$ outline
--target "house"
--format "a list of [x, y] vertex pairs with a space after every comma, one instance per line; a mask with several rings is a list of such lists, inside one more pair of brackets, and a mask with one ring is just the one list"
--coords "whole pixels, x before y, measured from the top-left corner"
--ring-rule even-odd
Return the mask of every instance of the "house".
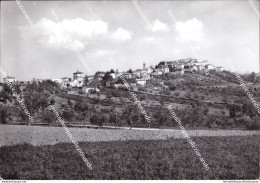
[[133, 86], [132, 89], [134, 91], [139, 91], [138, 87], [137, 86]]
[[157, 101], [150, 101], [149, 104], [149, 106], [154, 107], [161, 107], [161, 104]]
[[12, 84], [17, 82], [16, 78], [14, 77], [6, 76], [8, 77], [3, 78], [4, 83], [12, 83]]
[[146, 79], [136, 79], [137, 84], [144, 86], [146, 83]]
[[192, 71], [198, 71], [198, 67], [195, 65], [194, 64], [191, 68]]
[[121, 76], [125, 78], [126, 79], [131, 79], [133, 77], [131, 73], [130, 73], [125, 72], [121, 73]]
[[162, 65], [161, 70], [163, 74], [170, 72], [170, 70], [168, 66], [163, 66]]
[[26, 86], [29, 85], [30, 82], [28, 81], [18, 81], [18, 83], [21, 87], [22, 84], [22, 86]]
[[216, 67], [216, 71], [221, 72], [225, 69], [222, 67]]
[[73, 80], [75, 81], [71, 81], [70, 84], [71, 87], [83, 87], [83, 81]]
[[197, 71], [202, 71], [204, 68], [204, 66], [202, 65], [198, 65], [197, 67]]
[[93, 81], [94, 77], [95, 76], [91, 75], [87, 77], [89, 78], [88, 79], [90, 83]]
[[176, 69], [184, 69], [184, 64], [178, 64], [176, 67]]
[[155, 71], [156, 75], [160, 75], [165, 74], [169, 72], [170, 72], [170, 70], [168, 66], [161, 66], [163, 67], [156, 68]]
[[159, 71], [155, 69], [153, 73], [151, 73], [151, 77], [155, 76], [162, 75], [162, 72], [159, 72]]
[[117, 78], [117, 75], [119, 74], [115, 73], [110, 73], [110, 75], [113, 79]]
[[123, 102], [128, 103], [128, 104], [133, 103], [127, 98], [123, 98], [123, 100], [122, 98]]
[[73, 80], [83, 81], [84, 80], [84, 76], [83, 72], [82, 72], [76, 71], [78, 72], [73, 73]]
[[62, 86], [66, 88], [69, 87], [71, 80], [71, 78], [65, 77], [63, 77], [62, 79], [61, 77], [62, 83], [61, 82]]
[[68, 91], [67, 94], [76, 94], [76, 91], [74, 90], [70, 91]]
[[206, 63], [205, 68], [209, 70], [214, 70], [216, 68], [214, 66], [210, 64], [207, 64]]
[[146, 100], [142, 100], [141, 102], [140, 100], [141, 105], [143, 106], [147, 106], [148, 105]]
[[122, 104], [121, 99], [120, 101], [119, 97], [111, 97], [111, 100], [117, 104]]
[[138, 78], [141, 79], [141, 78], [147, 80], [151, 79], [150, 78], [150, 74], [151, 74], [153, 70], [150, 68], [146, 68], [146, 66], [144, 62], [143, 65], [143, 69], [138, 69], [134, 71], [133, 70], [133, 75]]
[[123, 84], [114, 84], [114, 85], [116, 89], [121, 88], [125, 88], [127, 87]]
[[[62, 79], [51, 79], [51, 81], [57, 83], [61, 85], [62, 83]], [[42, 80], [38, 80], [38, 82], [42, 82]]]
[[73, 81], [70, 81], [70, 86], [75, 87], [82, 87], [84, 83], [84, 77], [85, 77], [83, 73], [83, 72], [76, 71], [78, 72], [73, 73]]
[[102, 80], [103, 76], [104, 78], [105, 72], [99, 72], [97, 75], [98, 80]]
[[100, 92], [100, 90], [98, 88], [94, 87], [84, 86], [82, 89], [83, 93], [87, 93], [96, 92]]
[[136, 83], [130, 83], [130, 86], [133, 87], [137, 86]]

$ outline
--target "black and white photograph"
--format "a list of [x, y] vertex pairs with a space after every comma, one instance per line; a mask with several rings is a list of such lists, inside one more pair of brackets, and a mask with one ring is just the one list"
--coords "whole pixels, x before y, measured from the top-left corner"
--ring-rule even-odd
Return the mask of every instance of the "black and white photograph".
[[1, 2], [0, 95], [0, 183], [23, 183], [36, 181], [45, 182], [50, 180], [60, 182], [66, 180], [70, 182], [102, 180], [140, 181], [165, 180], [193, 182], [258, 183], [260, 179], [260, 75], [259, 46], [260, 0], [67, 0], [6, 0]]

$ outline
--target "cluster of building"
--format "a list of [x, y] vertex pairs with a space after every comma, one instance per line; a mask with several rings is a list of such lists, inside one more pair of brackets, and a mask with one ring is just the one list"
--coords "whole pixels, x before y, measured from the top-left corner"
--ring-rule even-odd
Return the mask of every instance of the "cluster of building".
[[157, 65], [158, 73], [161, 74], [169, 72], [178, 72], [182, 74], [184, 74], [184, 72], [190, 72], [208, 70], [212, 70], [221, 72], [225, 69], [222, 67], [218, 67], [211, 65], [213, 64], [208, 64], [208, 62], [207, 60], [203, 60], [188, 58], [186, 59], [182, 59], [174, 61], [163, 61], [161, 62]]
[[73, 74], [73, 78], [65, 77], [64, 77], [60, 79], [52, 79], [53, 82], [55, 82], [59, 83], [62, 87], [66, 88], [71, 87], [83, 87], [84, 83], [84, 80], [85, 76], [83, 72], [78, 71], [74, 73]]
[[[186, 72], [202, 71], [206, 69], [209, 70], [214, 70], [219, 72], [223, 71], [223, 67], [216, 67], [212, 65], [207, 63], [209, 61], [189, 58], [186, 59], [182, 59], [174, 61], [162, 61], [157, 65], [156, 65], [154, 69], [152, 66], [148, 67], [147, 68], [145, 63], [143, 63], [143, 68], [141, 69], [137, 69], [133, 71], [129, 72], [114, 73], [110, 73], [111, 77], [114, 79], [118, 78], [120, 74], [121, 75], [126, 79], [135, 79], [137, 84], [141, 85], [145, 85], [147, 82], [149, 80], [155, 76], [158, 76], [163, 75], [170, 72], [173, 73], [179, 74], [183, 74]], [[65, 77], [64, 77], [60, 79], [52, 79], [52, 81], [59, 83], [62, 87], [66, 88], [70, 87], [74, 88], [75, 87], [80, 88], [78, 87], [83, 87], [84, 85], [85, 76], [83, 72], [78, 71], [74, 73], [73, 74], [73, 78]], [[100, 72], [96, 73], [96, 75], [97, 80], [102, 80], [102, 79], [105, 74], [105, 72]], [[4, 81], [8, 81], [12, 83], [17, 82], [15, 78], [7, 76], [9, 77], [5, 78], [4, 77]], [[94, 78], [93, 74], [92, 76], [88, 76], [88, 80], [90, 84], [93, 80]]]
[[189, 58], [185, 59], [182, 59], [174, 61], [161, 61], [157, 66], [156, 64], [155, 68], [151, 67], [146, 67], [146, 63], [143, 63], [143, 67], [142, 69], [138, 69], [131, 72], [124, 72], [117, 74], [115, 73], [111, 74], [113, 78], [117, 78], [119, 74], [123, 76], [124, 78], [129, 79], [133, 78], [136, 79], [136, 83], [141, 85], [145, 85], [147, 82], [147, 80], [149, 80], [155, 76], [158, 76], [163, 75], [167, 73], [183, 74], [186, 72], [203, 71], [207, 70], [208, 71], [214, 71], [221, 72], [225, 69], [222, 67], [218, 67], [211, 65], [213, 64], [208, 64], [208, 60], [201, 60]]

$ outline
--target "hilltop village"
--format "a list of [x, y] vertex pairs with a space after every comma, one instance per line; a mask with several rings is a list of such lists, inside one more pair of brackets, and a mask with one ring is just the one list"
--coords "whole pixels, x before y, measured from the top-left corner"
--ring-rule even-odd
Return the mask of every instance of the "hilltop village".
[[[224, 70], [223, 67], [217, 67], [210, 64], [205, 60], [201, 60], [189, 58], [173, 61], [162, 61], [154, 66], [147, 66], [144, 62], [142, 69], [130, 70], [123, 72], [112, 69], [106, 72], [98, 71], [93, 75], [86, 75], [82, 72], [78, 71], [73, 74], [73, 78], [65, 77], [58, 79], [34, 79], [31, 81], [18, 81], [12, 77], [3, 78], [5, 82], [1, 86], [0, 98], [3, 104], [2, 109], [5, 118], [4, 123], [27, 123], [24, 115], [17, 106], [15, 100], [5, 83], [8, 82], [12, 83], [16, 87], [20, 94], [24, 99], [35, 117], [35, 124], [39, 123], [51, 125], [57, 124], [53, 121], [55, 118], [49, 108], [49, 105], [54, 105], [64, 119], [70, 123], [70, 125], [125, 126], [152, 127], [159, 128], [163, 127], [172, 128], [176, 128], [176, 123], [167, 113], [167, 106], [171, 106], [182, 120], [185, 126], [189, 128], [244, 128], [253, 129], [258, 128], [257, 123], [258, 118], [257, 113], [253, 106], [248, 99], [246, 94], [240, 85], [234, 73]], [[256, 97], [256, 101], [259, 102], [260, 75], [253, 73], [242, 75], [242, 77], [252, 94]], [[145, 112], [151, 119], [151, 123], [148, 124], [143, 115], [138, 110], [136, 101], [133, 100], [122, 79], [122, 76], [130, 87], [137, 96], [138, 101], [143, 107]], [[8, 118], [6, 113], [13, 112], [12, 119]], [[10, 106], [12, 110], [5, 112]]]
[[[208, 64], [206, 60], [201, 60], [189, 58], [185, 59], [182, 59], [174, 61], [163, 61], [154, 67], [152, 66], [147, 67], [144, 62], [142, 69], [137, 69], [133, 71], [130, 69], [126, 72], [119, 72], [112, 69], [109, 74], [111, 77], [106, 84], [109, 85], [113, 85], [117, 87], [121, 86], [114, 82], [118, 77], [120, 75], [127, 79], [131, 79], [132, 81], [131, 86], [139, 85], [144, 86], [149, 83], [150, 80], [157, 77], [157, 76], [161, 76], [167, 74], [167, 73], [176, 74], [192, 73], [196, 71], [201, 72], [215, 71], [219, 72], [223, 71], [223, 67], [216, 67], [210, 64]], [[78, 72], [73, 73], [73, 78], [66, 77], [59, 79], [53, 79], [51, 80], [58, 83], [65, 88], [70, 87], [83, 87], [86, 77], [88, 78], [88, 84], [91, 85], [95, 79], [102, 80], [106, 73], [107, 72], [96, 72], [96, 75], [85, 76], [83, 72], [76, 71]]]

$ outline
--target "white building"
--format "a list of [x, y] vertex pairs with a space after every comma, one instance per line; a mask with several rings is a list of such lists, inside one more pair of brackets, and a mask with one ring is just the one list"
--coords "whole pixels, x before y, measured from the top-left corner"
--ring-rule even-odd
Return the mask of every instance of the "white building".
[[197, 71], [202, 71], [204, 67], [203, 65], [198, 65], [197, 67]]
[[67, 88], [70, 84], [71, 78], [66, 77], [62, 77], [64, 78], [61, 78], [62, 82], [62, 87], [63, 87]]
[[83, 72], [76, 71], [78, 72], [73, 73], [73, 81], [70, 82], [70, 85], [73, 87], [82, 87], [84, 83], [84, 76]]
[[119, 74], [116, 73], [110, 73], [110, 76], [114, 79], [118, 77], [117, 75]]
[[132, 78], [132, 74], [130, 73], [125, 72], [121, 73], [121, 76], [127, 79], [128, 79]]
[[73, 73], [73, 80], [82, 81], [84, 80], [84, 76], [83, 72], [82, 72], [76, 71], [78, 72]]
[[225, 69], [222, 67], [216, 67], [216, 71], [221, 72]]
[[99, 92], [101, 91], [97, 88], [91, 87], [83, 87], [83, 89], [82, 89], [84, 93], [90, 93], [92, 91]]
[[146, 68], [146, 66], [144, 62], [143, 65], [143, 69], [138, 69], [133, 72], [133, 76], [134, 75], [139, 78], [142, 79], [140, 78], [148, 80], [150, 79], [150, 74], [152, 73], [152, 69], [150, 68]]
[[214, 70], [215, 68], [213, 65], [209, 64], [207, 64], [206, 66], [205, 64], [205, 68], [209, 70]]
[[8, 83], [6, 82], [11, 83], [15, 83], [17, 81], [15, 77], [6, 76], [8, 77], [4, 78], [3, 79], [4, 83]]
[[146, 80], [144, 79], [136, 79], [137, 84], [139, 84], [143, 86], [146, 84]]
[[70, 84], [71, 87], [83, 87], [83, 81], [73, 80], [75, 81], [71, 81]]
[[[61, 85], [62, 83], [62, 79], [52, 79], [52, 81], [57, 83]], [[39, 82], [43, 82], [41, 81], [43, 80], [39, 81]]]

